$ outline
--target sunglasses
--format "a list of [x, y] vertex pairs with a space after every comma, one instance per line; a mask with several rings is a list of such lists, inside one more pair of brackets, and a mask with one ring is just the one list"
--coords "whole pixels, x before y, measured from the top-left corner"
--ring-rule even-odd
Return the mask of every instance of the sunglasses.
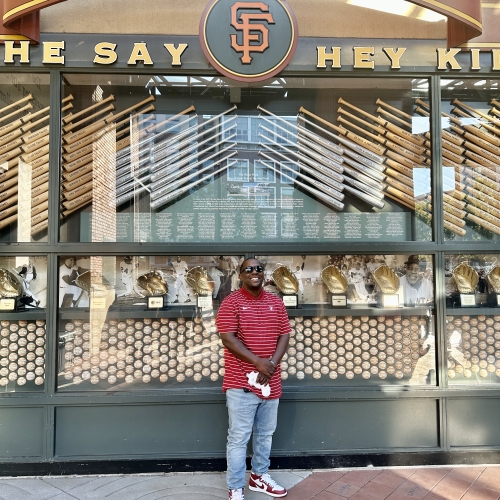
[[263, 266], [259, 265], [256, 266], [247, 266], [244, 268], [243, 268], [242, 272], [245, 272], [249, 274], [253, 272], [254, 269], [257, 273], [262, 273], [264, 269]]

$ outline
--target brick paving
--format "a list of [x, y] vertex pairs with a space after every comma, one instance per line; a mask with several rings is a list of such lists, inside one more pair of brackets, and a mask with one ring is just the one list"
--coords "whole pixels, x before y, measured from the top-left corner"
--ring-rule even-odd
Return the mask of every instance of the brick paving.
[[381, 469], [316, 471], [290, 489], [287, 500], [402, 500], [498, 500], [500, 496], [500, 466], [489, 466], [408, 468], [397, 468]]

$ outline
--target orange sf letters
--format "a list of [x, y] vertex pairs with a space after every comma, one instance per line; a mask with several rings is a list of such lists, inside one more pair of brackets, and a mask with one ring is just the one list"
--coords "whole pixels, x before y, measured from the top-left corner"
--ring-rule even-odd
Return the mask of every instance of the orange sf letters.
[[[243, 44], [239, 45], [237, 41], [237, 35], [231, 34], [231, 47], [237, 52], [242, 52], [241, 61], [244, 64], [250, 64], [252, 60], [250, 53], [255, 52], [263, 53], [269, 46], [269, 29], [263, 24], [250, 22], [252, 21], [265, 21], [270, 24], [274, 24], [274, 20], [272, 14], [268, 13], [269, 7], [262, 2], [236, 2], [231, 8], [231, 25], [238, 31], [242, 31]], [[240, 14], [238, 20], [239, 9], [249, 9], [258, 10], [262, 12], [253, 14], [244, 12]], [[251, 44], [251, 42], [260, 42], [260, 44]]]

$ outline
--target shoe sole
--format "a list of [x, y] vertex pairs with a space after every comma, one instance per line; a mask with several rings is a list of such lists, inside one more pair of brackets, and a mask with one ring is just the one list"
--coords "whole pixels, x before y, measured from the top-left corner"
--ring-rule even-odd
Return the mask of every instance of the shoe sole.
[[249, 490], [263, 493], [273, 497], [278, 498], [284, 497], [286, 496], [288, 492], [286, 492], [283, 494], [277, 494], [271, 493], [262, 489], [261, 488], [249, 485]]

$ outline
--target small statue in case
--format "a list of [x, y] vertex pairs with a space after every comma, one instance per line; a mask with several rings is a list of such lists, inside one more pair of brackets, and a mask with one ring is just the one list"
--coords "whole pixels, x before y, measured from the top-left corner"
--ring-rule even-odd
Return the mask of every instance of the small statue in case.
[[396, 273], [389, 267], [385, 265], [380, 265], [373, 273], [374, 280], [380, 289], [380, 293], [378, 295], [378, 307], [387, 308], [399, 308], [399, 294], [397, 293], [400, 287], [400, 280]]
[[460, 307], [477, 307], [475, 291], [479, 281], [479, 274], [471, 267], [467, 263], [462, 263], [454, 269], [452, 273], [460, 295]]
[[288, 308], [298, 308], [298, 297], [299, 283], [297, 278], [290, 270], [287, 266], [278, 263], [276, 269], [271, 273], [271, 278], [280, 292], [282, 293], [284, 305]]
[[348, 282], [346, 278], [335, 265], [329, 265], [321, 271], [320, 276], [328, 290], [328, 307], [343, 308], [347, 307], [347, 299], [346, 292], [348, 288]]

